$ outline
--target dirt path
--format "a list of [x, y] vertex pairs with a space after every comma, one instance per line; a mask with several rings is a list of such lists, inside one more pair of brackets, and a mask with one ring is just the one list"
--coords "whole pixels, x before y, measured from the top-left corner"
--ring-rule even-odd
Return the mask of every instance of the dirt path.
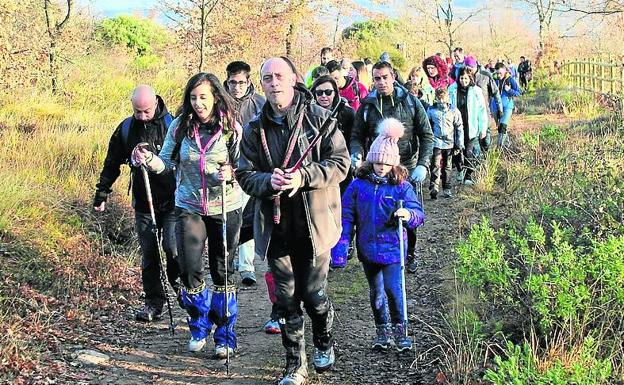
[[[419, 249], [420, 269], [416, 274], [407, 276], [410, 331], [415, 341], [415, 349], [409, 354], [398, 355], [395, 351], [376, 353], [368, 348], [374, 332], [372, 316], [368, 300], [368, 288], [358, 261], [353, 259], [345, 270], [331, 272], [329, 286], [336, 309], [335, 333], [337, 362], [333, 370], [318, 377], [311, 368], [310, 384], [435, 384], [438, 371], [435, 360], [439, 352], [434, 348], [438, 343], [427, 331], [423, 323], [439, 328], [445, 327], [441, 315], [445, 310], [444, 305], [453, 286], [451, 268], [454, 257], [453, 248], [459, 238], [460, 231], [481, 217], [462, 195], [467, 187], [454, 186], [454, 198], [430, 200], [425, 189], [426, 224], [419, 232]], [[175, 319], [178, 326], [175, 336], [168, 334], [166, 320], [147, 325], [133, 320], [133, 308], [128, 306], [122, 315], [101, 314], [99, 320], [106, 325], [107, 319], [122, 319], [106, 326], [106, 332], [84, 336], [89, 340], [87, 344], [65, 346], [64, 359], [74, 362], [70, 369], [58, 383], [113, 384], [225, 384], [250, 385], [275, 384], [283, 364], [283, 353], [279, 336], [265, 334], [261, 328], [271, 311], [263, 278], [266, 263], [256, 261], [258, 285], [252, 288], [241, 288], [239, 295], [240, 308], [237, 329], [239, 341], [239, 353], [232, 359], [230, 377], [226, 377], [224, 362], [212, 359], [213, 342], [208, 343], [201, 353], [190, 353], [185, 350], [189, 335], [183, 312], [175, 305]], [[77, 364], [72, 354], [80, 348], [95, 349], [112, 357], [108, 363], [96, 367]], [[542, 125], [544, 121], [558, 122], [558, 116], [537, 119], [520, 116], [515, 118], [515, 125], [521, 130], [532, 130]], [[307, 327], [308, 355], [312, 350], [308, 321]]]

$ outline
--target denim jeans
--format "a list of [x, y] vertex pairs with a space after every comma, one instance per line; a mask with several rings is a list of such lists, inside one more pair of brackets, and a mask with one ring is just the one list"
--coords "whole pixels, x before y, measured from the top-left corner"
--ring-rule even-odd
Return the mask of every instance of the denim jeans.
[[[141, 270], [143, 289], [145, 293], [145, 304], [161, 309], [166, 300], [165, 295], [160, 278], [160, 267], [159, 250], [156, 239], [156, 235], [153, 230], [151, 214], [135, 211], [135, 229], [137, 233], [142, 256], [141, 265]], [[164, 212], [156, 212], [156, 219], [157, 227], [161, 238], [162, 246], [166, 260], [166, 274], [169, 282], [176, 292], [178, 288], [179, 267], [176, 252], [175, 223], [175, 215], [174, 210]]]
[[[204, 258], [202, 257], [206, 240], [208, 243], [208, 266], [213, 283], [218, 286], [224, 286], [225, 280], [226, 266], [222, 232], [222, 215], [205, 216], [176, 207], [176, 237], [178, 248], [178, 257], [181, 273], [181, 281], [186, 288], [191, 289], [199, 287], [204, 281]], [[228, 284], [233, 284], [233, 262], [238, 241], [242, 218], [241, 208], [227, 213], [226, 220], [227, 242], [227, 262]]]
[[397, 263], [385, 265], [376, 264], [362, 261], [363, 269], [369, 285], [370, 302], [373, 313], [375, 324], [379, 325], [391, 323], [395, 324], [404, 322], [406, 315], [403, 311], [403, 301], [404, 301], [402, 289], [401, 264]]

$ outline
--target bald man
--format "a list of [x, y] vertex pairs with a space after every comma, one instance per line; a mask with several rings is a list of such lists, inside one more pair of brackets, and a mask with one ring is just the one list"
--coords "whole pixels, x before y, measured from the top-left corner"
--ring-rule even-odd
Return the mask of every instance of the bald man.
[[246, 125], [241, 143], [241, 159], [236, 173], [237, 179], [245, 192], [257, 199], [254, 221], [254, 234], [256, 254], [266, 259], [274, 278], [276, 299], [275, 308], [279, 321], [286, 358], [286, 369], [278, 385], [301, 385], [308, 377], [302, 304], [311, 319], [314, 349], [314, 368], [318, 373], [330, 369], [334, 362], [332, 331], [333, 308], [326, 291], [327, 279], [331, 249], [337, 242], [341, 232], [341, 213], [339, 184], [346, 176], [350, 162], [344, 138], [333, 121], [324, 133], [320, 142], [303, 163], [302, 167], [295, 171], [291, 170], [328, 117], [329, 112], [314, 103], [311, 93], [301, 84], [296, 84], [296, 68], [287, 58], [278, 57], [267, 60], [261, 68], [261, 85], [267, 100], [260, 114]]
[[[128, 164], [131, 170], [132, 192], [132, 205], [135, 211], [135, 224], [142, 255], [141, 268], [143, 290], [145, 294], [145, 304], [134, 314], [138, 321], [151, 322], [160, 318], [166, 298], [160, 279], [160, 264], [157, 241], [153, 229], [144, 181], [140, 165], [133, 165], [130, 158], [132, 150], [139, 143], [146, 142], [151, 151], [158, 154], [162, 147], [169, 124], [173, 120], [162, 99], [155, 92], [153, 88], [147, 85], [139, 85], [134, 90], [130, 99], [134, 115], [128, 117], [118, 124], [109, 141], [108, 150], [96, 189], [93, 204], [95, 212], [103, 212], [106, 208], [107, 197], [112, 192], [111, 187], [120, 174], [121, 164]], [[167, 274], [169, 282], [176, 288], [179, 271], [176, 259], [174, 201], [174, 194], [176, 183], [174, 174], [171, 172], [158, 175], [150, 172], [149, 178], [157, 222], [167, 260]]]

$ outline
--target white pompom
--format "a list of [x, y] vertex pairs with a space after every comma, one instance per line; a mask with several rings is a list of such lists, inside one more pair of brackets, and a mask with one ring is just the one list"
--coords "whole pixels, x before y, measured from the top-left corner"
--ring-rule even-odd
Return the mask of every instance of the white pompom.
[[386, 118], [378, 124], [377, 130], [378, 134], [388, 137], [397, 141], [403, 136], [405, 129], [404, 125], [398, 120], [394, 118]]

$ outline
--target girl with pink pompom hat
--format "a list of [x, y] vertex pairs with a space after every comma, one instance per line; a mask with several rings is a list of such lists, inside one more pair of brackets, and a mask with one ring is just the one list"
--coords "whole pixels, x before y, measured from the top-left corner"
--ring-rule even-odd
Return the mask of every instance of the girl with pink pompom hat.
[[[346, 266], [349, 242], [355, 231], [358, 256], [369, 284], [370, 300], [375, 322], [376, 335], [371, 344], [373, 350], [388, 350], [392, 339], [397, 350], [401, 352], [412, 350], [412, 339], [408, 336], [403, 294], [401, 259], [406, 260], [406, 253], [400, 254], [400, 242], [405, 243], [403, 250], [407, 250], [407, 233], [405, 228], [400, 238], [397, 230], [399, 220], [404, 221], [406, 228], [414, 228], [423, 224], [425, 216], [411, 184], [407, 181], [408, 171], [400, 163], [398, 140], [403, 136], [405, 128], [401, 122], [393, 118], [381, 120], [377, 130], [379, 134], [371, 145], [365, 161], [355, 172], [356, 179], [349, 185], [342, 198], [342, 233], [339, 241], [332, 251], [332, 267], [337, 268]], [[404, 201], [403, 208], [397, 208], [397, 201]]]

